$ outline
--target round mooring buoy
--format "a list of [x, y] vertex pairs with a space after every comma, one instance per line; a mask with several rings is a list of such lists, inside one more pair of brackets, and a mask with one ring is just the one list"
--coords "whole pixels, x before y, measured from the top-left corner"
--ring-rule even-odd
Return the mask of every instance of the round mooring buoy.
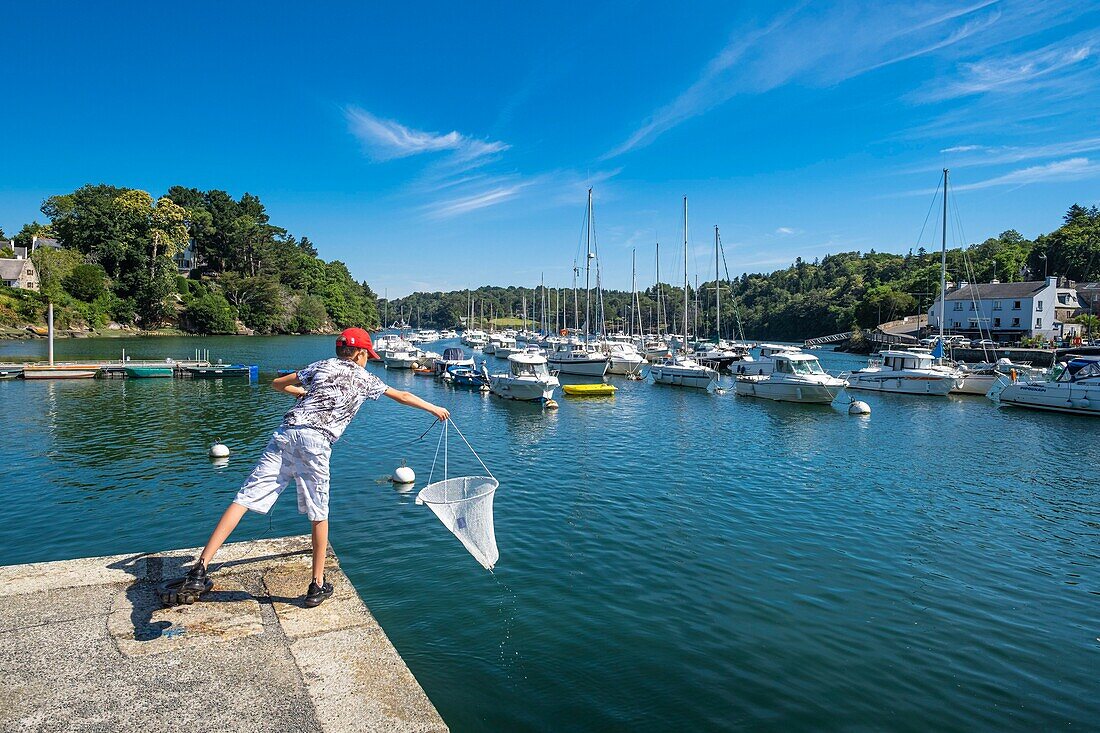
[[230, 454], [230, 449], [225, 445], [219, 442], [212, 444], [209, 450], [209, 456], [212, 458], [227, 458]]
[[848, 409], [849, 414], [854, 415], [871, 415], [871, 407], [865, 402], [856, 400], [851, 402]]
[[554, 399], [550, 399], [545, 402], [544, 407], [547, 409], [554, 410], [558, 409], [559, 405]]
[[395, 469], [392, 479], [395, 484], [410, 484], [415, 482], [415, 472], [410, 467], [403, 465]]

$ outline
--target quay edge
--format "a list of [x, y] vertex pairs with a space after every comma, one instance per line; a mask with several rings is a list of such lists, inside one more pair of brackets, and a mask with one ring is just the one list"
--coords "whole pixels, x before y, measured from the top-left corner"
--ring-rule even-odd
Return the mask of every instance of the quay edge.
[[325, 574], [335, 587], [335, 596], [316, 609], [305, 608], [300, 599], [310, 576], [310, 540], [305, 535], [226, 544], [213, 565], [215, 589], [196, 605], [162, 609], [155, 592], [158, 583], [181, 575], [199, 548], [0, 567], [0, 677], [0, 730], [73, 731], [90, 730], [144, 730], [447, 731], [447, 727], [330, 552]]

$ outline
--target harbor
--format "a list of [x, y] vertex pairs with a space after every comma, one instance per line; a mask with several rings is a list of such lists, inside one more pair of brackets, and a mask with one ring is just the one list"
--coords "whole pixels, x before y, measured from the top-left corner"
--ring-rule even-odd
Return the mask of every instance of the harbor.
[[[556, 411], [374, 362], [366, 368], [389, 384], [448, 407], [499, 481], [494, 513], [500, 557], [492, 575], [481, 568], [413, 497], [427, 482], [436, 441], [417, 439], [430, 423], [387, 401], [367, 404], [332, 452], [333, 542], [346, 575], [451, 731], [543, 729], [549, 720], [587, 728], [730, 728], [734, 721], [777, 717], [794, 726], [839, 730], [859, 726], [936, 729], [1086, 727], [1099, 715], [1094, 688], [1096, 558], [1095, 470], [1100, 463], [1094, 418], [1001, 407], [981, 395], [930, 397], [864, 392], [871, 416], [848, 416], [844, 402], [808, 406], [607, 376], [614, 397], [558, 397]], [[260, 380], [12, 380], [0, 383], [10, 428], [36, 450], [15, 452], [10, 460], [8, 520], [0, 528], [5, 565], [198, 546], [247, 473], [290, 402], [265, 384], [281, 369], [297, 368], [332, 353], [331, 336], [59, 342], [57, 360], [163, 353], [192, 354], [197, 347], [260, 366]], [[300, 534], [308, 525], [284, 497], [270, 516], [248, 515], [233, 538], [252, 540]], [[867, 357], [820, 349], [811, 351], [830, 374], [860, 369]], [[403, 460], [416, 471], [416, 483], [400, 488], [385, 480]], [[39, 358], [20, 342], [0, 344], [0, 357]], [[233, 450], [224, 465], [206, 457], [215, 440]], [[456, 340], [422, 345], [442, 354], [451, 343], [474, 356]], [[498, 373], [507, 360], [476, 354]], [[471, 459], [452, 454], [452, 470], [463, 470]], [[305, 591], [304, 573], [287, 594]], [[563, 375], [562, 385], [594, 381]]]

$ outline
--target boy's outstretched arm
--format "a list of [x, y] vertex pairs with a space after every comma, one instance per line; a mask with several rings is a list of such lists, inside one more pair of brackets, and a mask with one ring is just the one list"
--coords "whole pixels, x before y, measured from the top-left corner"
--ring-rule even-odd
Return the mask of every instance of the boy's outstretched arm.
[[401, 404], [421, 409], [430, 413], [440, 420], [445, 420], [449, 419], [449, 410], [435, 405], [424, 400], [410, 392], [391, 388], [387, 388], [385, 395], [386, 396]]
[[301, 385], [296, 372], [273, 379], [272, 385], [273, 389], [298, 397], [304, 396], [307, 392]]

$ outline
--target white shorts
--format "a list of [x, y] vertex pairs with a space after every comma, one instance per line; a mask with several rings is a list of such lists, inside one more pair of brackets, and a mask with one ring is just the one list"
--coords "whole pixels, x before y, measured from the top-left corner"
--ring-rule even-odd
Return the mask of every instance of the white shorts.
[[281, 426], [272, 436], [255, 467], [235, 497], [234, 502], [262, 514], [268, 513], [286, 486], [292, 481], [296, 484], [299, 513], [305, 513], [312, 522], [328, 519], [331, 444], [323, 434], [311, 428]]

